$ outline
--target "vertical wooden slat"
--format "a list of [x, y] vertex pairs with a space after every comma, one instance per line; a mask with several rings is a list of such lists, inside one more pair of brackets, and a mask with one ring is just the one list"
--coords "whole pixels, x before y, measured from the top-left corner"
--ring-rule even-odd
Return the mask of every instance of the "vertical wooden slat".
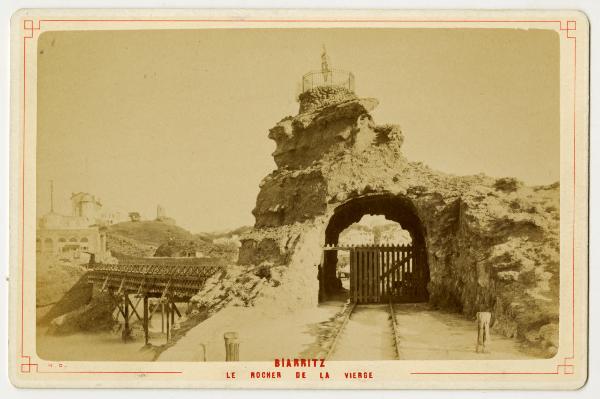
[[364, 279], [363, 256], [363, 251], [359, 249], [357, 249], [357, 256], [358, 278], [359, 278], [358, 285], [358, 302], [361, 303], [363, 302], [364, 283]]
[[372, 297], [373, 293], [372, 286], [372, 253], [368, 248], [367, 251], [367, 265], [368, 281], [368, 285], [367, 302], [372, 302]]
[[[398, 247], [398, 251], [396, 253], [396, 262], [400, 263], [401, 261], [402, 263], [402, 248]], [[402, 280], [401, 266], [396, 269], [396, 281], [398, 281]]]
[[[400, 260], [399, 257], [400, 252], [398, 247], [397, 246], [394, 250], [393, 256], [394, 258], [394, 265], [397, 265]], [[399, 280], [398, 277], [399, 276], [398, 272], [398, 268], [396, 267], [394, 270], [393, 274], [393, 278], [394, 284], [398, 285], [397, 284]]]
[[[387, 279], [388, 289], [388, 296], [391, 296], [392, 294], [392, 277], [389, 275], [392, 273], [388, 273]], [[392, 266], [392, 253], [390, 248], [388, 248], [387, 254], [387, 258], [388, 268], [391, 268]]]
[[[410, 279], [410, 274], [406, 272], [408, 272], [408, 267], [407, 263], [406, 263], [409, 257], [408, 249], [404, 245], [403, 252], [403, 271], [400, 272], [404, 274], [405, 274], [407, 278], [406, 277], [407, 280]], [[403, 275], [403, 279], [404, 281], [404, 277]]]
[[381, 284], [381, 300], [387, 300], [387, 297], [385, 297], [385, 282], [381, 278], [383, 272], [384, 258], [385, 251], [382, 252], [380, 249], [379, 253], [380, 271], [379, 279]]
[[369, 302], [369, 253], [367, 250], [363, 250], [363, 273], [364, 277], [363, 292], [363, 302]]
[[375, 272], [376, 294], [376, 301], [380, 303], [381, 297], [381, 292], [380, 269], [381, 265], [380, 258], [380, 253], [379, 249], [376, 249], [375, 254]]
[[367, 292], [366, 296], [367, 298], [366, 302], [369, 302], [371, 299], [371, 272], [370, 267], [371, 263], [370, 260], [371, 254], [367, 248], [365, 252], [366, 257], [365, 268], [367, 272]]
[[364, 278], [363, 289], [364, 301], [362, 302], [369, 302], [369, 253], [370, 252], [365, 249], [363, 251], [363, 274]]
[[368, 267], [367, 269], [368, 263], [368, 255], [367, 251], [363, 250], [362, 264], [363, 270], [363, 302], [368, 302]]
[[383, 259], [384, 255], [384, 251], [381, 247], [379, 248], [378, 249], [378, 278], [377, 278], [379, 289], [379, 297], [380, 301], [384, 298], [385, 294], [384, 282], [382, 278], [384, 271], [384, 261]]
[[385, 299], [386, 298], [385, 293], [385, 279], [380, 278], [384, 276], [385, 276], [385, 248], [379, 250], [379, 282], [381, 289], [381, 299]]
[[[391, 296], [392, 291], [391, 288], [391, 278], [389, 274], [389, 272], [386, 278], [387, 286], [387, 293], [388, 297]], [[389, 247], [386, 252], [386, 261], [388, 269], [388, 270], [392, 267], [390, 259], [391, 259], [391, 253]]]
[[[392, 269], [393, 268], [394, 260], [394, 248], [391, 248], [388, 255], [389, 259], [389, 265]], [[393, 292], [393, 283], [394, 279], [393, 274], [393, 270], [388, 276], [388, 283], [390, 287], [390, 294], [394, 293]]]
[[[387, 275], [385, 273], [389, 270], [388, 267], [388, 250], [386, 247], [383, 253], [381, 261], [383, 264], [383, 266], [381, 270], [383, 272], [383, 276]], [[387, 282], [387, 277], [384, 277], [382, 282], [383, 284], [383, 296], [388, 297], [389, 295], [389, 290]]]
[[353, 255], [351, 250], [349, 253], [349, 261], [350, 263], [349, 268], [350, 274], [349, 279], [350, 277], [349, 285], [350, 293], [349, 297], [351, 302], [354, 302], [353, 291], [354, 286], [353, 281], [353, 274], [354, 276], [353, 270], [354, 266], [353, 265]]
[[376, 293], [375, 272], [375, 251], [372, 247], [370, 250], [370, 261], [371, 283], [371, 302], [376, 302]]
[[350, 298], [351, 302], [356, 302], [355, 295], [355, 285], [354, 281], [355, 277], [355, 272], [354, 255], [354, 251], [350, 249]]
[[369, 282], [369, 302], [373, 302], [374, 293], [373, 274], [373, 252], [372, 250], [368, 250], [368, 262]]
[[374, 302], [378, 302], [378, 295], [377, 274], [377, 251], [374, 247], [371, 252], [372, 252], [372, 262], [373, 280], [373, 284], [372, 288], [373, 290], [372, 301]]
[[360, 288], [360, 273], [359, 258], [359, 254], [360, 253], [355, 250], [353, 250], [354, 254], [354, 259], [355, 265], [354, 269], [355, 273], [355, 289], [354, 287], [355, 295], [355, 300], [357, 303], [361, 300], [359, 298]]
[[356, 256], [356, 265], [358, 268], [358, 302], [362, 304], [363, 290], [363, 286], [365, 282], [363, 275], [362, 258], [362, 251], [359, 249], [357, 249]]
[[358, 304], [361, 300], [361, 289], [362, 279], [361, 272], [360, 251], [356, 250], [355, 256], [356, 268], [355, 267], [356, 273], [356, 290], [357, 302]]
[[[393, 284], [394, 278], [394, 274], [393, 270], [389, 273], [388, 278], [388, 282], [390, 289], [390, 295], [392, 295], [394, 291], [393, 289], [394, 285]], [[393, 268], [394, 264], [394, 248], [392, 247], [389, 252], [389, 264], [390, 268]]]
[[369, 275], [368, 283], [367, 288], [367, 302], [373, 302], [373, 254], [371, 250], [367, 249], [367, 272]]
[[404, 266], [402, 263], [404, 260], [405, 253], [403, 248], [401, 247], [399, 251], [399, 261], [401, 262], [402, 266], [398, 268], [398, 278], [403, 282], [404, 282], [404, 278], [403, 271]]

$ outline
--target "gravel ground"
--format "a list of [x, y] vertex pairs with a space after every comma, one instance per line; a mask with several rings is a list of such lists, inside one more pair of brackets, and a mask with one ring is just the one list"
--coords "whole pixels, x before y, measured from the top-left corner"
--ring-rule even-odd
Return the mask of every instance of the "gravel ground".
[[517, 341], [492, 333], [488, 346], [488, 353], [475, 353], [477, 334], [476, 321], [467, 319], [459, 314], [429, 309], [427, 304], [395, 304], [395, 308], [400, 340], [400, 359], [420, 360], [424, 359], [428, 360], [507, 359], [527, 359], [533, 357], [525, 353]]

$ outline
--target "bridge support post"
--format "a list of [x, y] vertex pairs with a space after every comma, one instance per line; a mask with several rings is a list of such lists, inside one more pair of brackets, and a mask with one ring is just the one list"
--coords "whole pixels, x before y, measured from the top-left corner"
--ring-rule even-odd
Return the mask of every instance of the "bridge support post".
[[161, 299], [161, 333], [164, 333], [165, 331], [165, 319], [164, 321], [165, 315], [164, 303]]
[[165, 317], [166, 321], [166, 342], [168, 343], [171, 337], [170, 315], [170, 303], [167, 299], [166, 313]]
[[145, 345], [149, 345], [149, 320], [148, 297], [146, 293], [143, 298], [143, 324], [145, 340]]
[[129, 306], [128, 293], [125, 291], [123, 294], [123, 306], [124, 326], [122, 334], [122, 338], [123, 342], [127, 342], [128, 341], [130, 336], [129, 319]]
[[172, 300], [170, 303], [171, 309], [171, 329], [174, 325], [175, 323], [175, 304]]

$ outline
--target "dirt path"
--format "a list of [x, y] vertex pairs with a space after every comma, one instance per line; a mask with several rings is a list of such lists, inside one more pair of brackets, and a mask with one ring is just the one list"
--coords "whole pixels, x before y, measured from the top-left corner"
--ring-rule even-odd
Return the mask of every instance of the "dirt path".
[[361, 305], [356, 307], [341, 335], [330, 360], [393, 360], [397, 358], [396, 353], [389, 309], [388, 305]]
[[476, 324], [474, 320], [469, 320], [458, 314], [429, 309], [427, 304], [395, 304], [395, 308], [400, 338], [400, 358], [404, 360], [416, 360], [425, 359], [429, 360], [498, 359], [526, 359], [532, 357], [521, 350], [518, 342], [492, 333], [488, 347], [489, 353], [481, 354], [475, 353], [475, 347], [477, 335]]
[[312, 357], [322, 349], [317, 347], [319, 336], [323, 334], [330, 321], [343, 308], [343, 303], [331, 302], [315, 308], [299, 309], [293, 313], [274, 308], [266, 310], [257, 308], [231, 307], [225, 308], [192, 329], [173, 346], [160, 355], [158, 361], [195, 361], [202, 357], [200, 343], [206, 348], [206, 357], [208, 361], [223, 361], [225, 357], [225, 350], [223, 334], [228, 331], [238, 332], [240, 343], [240, 361], [270, 361], [279, 357]]

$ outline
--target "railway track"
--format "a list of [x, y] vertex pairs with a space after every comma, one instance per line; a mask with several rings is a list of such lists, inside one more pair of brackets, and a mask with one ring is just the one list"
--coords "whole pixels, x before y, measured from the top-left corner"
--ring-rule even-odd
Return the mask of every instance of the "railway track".
[[[398, 330], [398, 326], [393, 304], [391, 301], [386, 305], [374, 307], [367, 305], [358, 305], [355, 303], [350, 303], [349, 305], [344, 311], [341, 322], [334, 333], [334, 336], [326, 355], [326, 360], [332, 360], [336, 353], [340, 349], [343, 344], [345, 333], [348, 333], [348, 326], [352, 321], [357, 309], [359, 309], [362, 314], [368, 314], [364, 312], [372, 312], [379, 313], [379, 317], [381, 318], [381, 313], [384, 308], [387, 311], [390, 331], [387, 331], [392, 334], [393, 342], [392, 349], [394, 353], [387, 353], [385, 358], [400, 360], [400, 346]], [[364, 321], [360, 322], [363, 326], [365, 325]], [[346, 337], [346, 340], [350, 339], [352, 341], [351, 336], [350, 338]], [[348, 348], [346, 348], [346, 352], [348, 352]], [[373, 360], [378, 360], [374, 358]]]

